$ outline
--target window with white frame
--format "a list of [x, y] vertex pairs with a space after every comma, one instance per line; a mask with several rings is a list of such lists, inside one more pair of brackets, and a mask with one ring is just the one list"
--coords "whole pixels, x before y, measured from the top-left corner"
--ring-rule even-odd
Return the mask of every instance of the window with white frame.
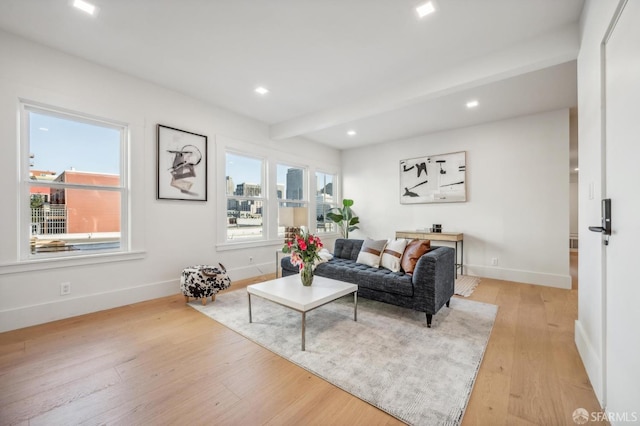
[[21, 108], [22, 134], [21, 142], [22, 186], [21, 220], [29, 225], [24, 227], [22, 253], [24, 258], [63, 257], [81, 254], [108, 252], [119, 252], [129, 250], [127, 234], [129, 219], [127, 213], [128, 184], [125, 174], [127, 167], [127, 127], [123, 124], [84, 116], [55, 109], [23, 103]]
[[227, 218], [227, 231], [226, 240], [232, 242], [238, 242], [255, 239], [263, 239], [266, 235], [265, 230], [266, 202], [264, 178], [264, 160], [235, 153], [227, 152], [225, 159], [225, 166]]
[[308, 174], [306, 169], [300, 167], [278, 164], [277, 169], [278, 218], [278, 236], [282, 236], [286, 234], [287, 228], [299, 228], [302, 226], [309, 227], [309, 206], [307, 194], [307, 190]]
[[336, 186], [337, 182], [336, 175], [322, 172], [316, 172], [316, 233], [330, 233], [337, 232], [337, 225], [326, 217], [326, 213], [333, 208], [337, 208], [337, 190]]

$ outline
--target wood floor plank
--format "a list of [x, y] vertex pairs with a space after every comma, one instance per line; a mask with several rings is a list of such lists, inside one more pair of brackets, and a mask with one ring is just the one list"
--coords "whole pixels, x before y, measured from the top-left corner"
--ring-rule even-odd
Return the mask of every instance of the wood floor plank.
[[[104, 353], [96, 353], [95, 356], [89, 356], [79, 362], [77, 354], [75, 358], [70, 358], [60, 365], [50, 364], [48, 369], [44, 366], [46, 362], [41, 360], [37, 362], [33, 371], [28, 370], [28, 366], [24, 366], [16, 373], [10, 372], [2, 376], [0, 391], [0, 407], [1, 407], [31, 396], [53, 391], [57, 388], [106, 370], [111, 369], [135, 355], [134, 349], [129, 352], [124, 351], [113, 351], [109, 350]], [[25, 371], [25, 378], [19, 373]]]
[[522, 297], [519, 312], [515, 351], [521, 355], [514, 361], [511, 385], [509, 413], [517, 417], [534, 423], [539, 421], [545, 424], [551, 424], [569, 413], [562, 413], [560, 403], [560, 392], [557, 377], [553, 368], [553, 358], [549, 338], [545, 306], [539, 289], [532, 285], [526, 285], [521, 288]]
[[[267, 373], [267, 377], [278, 377], [282, 379], [279, 383], [274, 380], [251, 382], [256, 384], [252, 391], [242, 394], [242, 406], [251, 407], [251, 410], [229, 410], [218, 419], [221, 424], [259, 424], [270, 420], [287, 407], [292, 404], [306, 392], [312, 392], [315, 384], [319, 383], [320, 379], [308, 372], [298, 367], [292, 368], [287, 363], [274, 360]], [[234, 393], [238, 392], [238, 388], [233, 388]]]
[[509, 395], [504, 393], [504, 389], [510, 389], [510, 375], [503, 373], [499, 373], [491, 371], [480, 373], [474, 386], [474, 390], [472, 394], [464, 416], [462, 424], [466, 426], [499, 425], [507, 425], [505, 421], [508, 415], [509, 403]]
[[14, 424], [28, 420], [32, 417], [34, 412], [49, 412], [59, 407], [67, 405], [73, 405], [77, 400], [114, 385], [120, 381], [118, 374], [114, 369], [109, 369], [89, 376], [83, 377], [73, 382], [63, 384], [54, 388], [35, 394], [28, 391], [28, 396], [9, 403], [2, 403], [2, 417], [3, 423]]
[[[147, 418], [143, 419], [145, 424], [154, 425], [199, 425], [197, 424], [210, 425], [217, 424], [217, 420], [239, 402], [239, 398], [225, 388], [213, 387], [213, 382], [203, 388], [201, 392], [195, 393], [190, 390], [183, 398], [176, 397], [176, 403], [166, 404], [159, 410], [153, 410], [153, 414]], [[126, 421], [132, 420], [127, 417]]]
[[463, 421], [463, 425], [503, 425], [508, 414], [509, 396], [504, 390], [510, 388], [515, 352], [515, 346], [516, 330], [520, 299], [520, 289], [518, 285], [500, 289], [500, 284], [493, 280], [486, 280], [491, 287], [499, 290], [496, 294], [494, 302], [499, 305], [499, 310], [479, 373]]
[[[110, 409], [102, 411], [97, 415], [84, 419], [82, 423], [89, 424], [173, 424], [162, 418], [169, 414], [175, 407], [182, 413], [191, 411], [200, 414], [200, 419], [207, 420], [211, 424], [215, 416], [223, 414], [223, 412], [217, 413], [213, 410], [218, 404], [220, 409], [232, 406], [239, 399], [227, 390], [222, 384], [217, 381], [212, 374], [198, 374], [184, 375], [176, 380], [172, 381], [170, 386], [157, 386], [146, 392], [138, 394], [130, 393], [130, 397], [117, 406], [109, 405]], [[207, 395], [213, 406], [206, 406], [198, 405], [198, 395]]]
[[[344, 399], [339, 390], [334, 386], [322, 381], [309, 392], [305, 392], [295, 401], [266, 423], [271, 426], [286, 425], [337, 425], [341, 424], [356, 425], [402, 425], [403, 423], [394, 418], [386, 418], [379, 415], [379, 409], [369, 405], [357, 408], [350, 402], [344, 405]], [[321, 416], [314, 410], [309, 410], [309, 407], [323, 407], [323, 412]]]
[[[510, 414], [510, 415], [507, 416], [506, 423], [507, 424], [511, 426], [539, 426], [543, 424], [539, 423], [538, 423], [527, 420]], [[561, 423], [554, 423], [554, 426], [560, 426]]]
[[25, 351], [25, 341], [18, 341], [12, 343], [0, 344], [0, 359], [14, 355], [23, 356]]

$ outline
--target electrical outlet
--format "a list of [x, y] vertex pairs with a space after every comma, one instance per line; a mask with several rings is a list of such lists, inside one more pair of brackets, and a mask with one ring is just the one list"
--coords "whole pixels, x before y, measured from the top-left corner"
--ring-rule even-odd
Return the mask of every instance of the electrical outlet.
[[491, 259], [491, 263], [493, 266], [497, 266], [498, 264], [498, 258], [495, 258], [495, 257]]
[[69, 282], [64, 282], [60, 284], [60, 294], [61, 296], [70, 294], [71, 292], [71, 283]]

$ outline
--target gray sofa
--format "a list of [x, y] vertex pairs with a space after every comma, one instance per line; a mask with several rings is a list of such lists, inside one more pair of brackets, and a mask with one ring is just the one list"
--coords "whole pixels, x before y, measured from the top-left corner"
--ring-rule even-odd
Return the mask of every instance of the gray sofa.
[[[417, 263], [413, 274], [407, 274], [403, 272], [393, 272], [383, 267], [375, 268], [355, 262], [364, 240], [352, 239], [336, 239], [333, 257], [330, 261], [319, 264], [315, 270], [315, 275], [340, 280], [358, 285], [358, 296], [392, 304], [426, 313], [427, 326], [431, 327], [432, 317], [443, 305], [449, 306], [449, 302], [454, 293], [455, 271], [455, 250], [450, 247], [437, 247], [422, 255]], [[298, 267], [291, 264], [290, 257], [283, 257], [281, 263], [283, 276], [292, 275], [298, 273]]]

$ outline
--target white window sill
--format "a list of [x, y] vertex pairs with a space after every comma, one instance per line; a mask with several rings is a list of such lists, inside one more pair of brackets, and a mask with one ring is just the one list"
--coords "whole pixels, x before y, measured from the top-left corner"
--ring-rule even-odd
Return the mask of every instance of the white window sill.
[[216, 245], [217, 251], [222, 251], [237, 250], [258, 247], [262, 247], [275, 246], [282, 247], [284, 244], [284, 237], [281, 238], [268, 240], [257, 240], [237, 242], [230, 242], [220, 243]]
[[0, 275], [26, 272], [80, 266], [124, 261], [137, 260], [142, 259], [146, 257], [146, 251], [134, 251], [130, 252], [123, 252], [109, 253], [93, 254], [54, 258], [32, 259], [11, 263], [0, 264]]
[[[220, 243], [216, 245], [216, 251], [224, 251], [245, 249], [259, 247], [269, 247], [269, 246], [281, 248], [284, 244], [284, 236], [275, 239], [267, 240], [257, 240], [237, 242], [230, 242]], [[317, 233], [313, 235], [319, 236], [321, 240], [327, 239], [328, 240], [334, 240], [341, 237], [339, 233]]]

